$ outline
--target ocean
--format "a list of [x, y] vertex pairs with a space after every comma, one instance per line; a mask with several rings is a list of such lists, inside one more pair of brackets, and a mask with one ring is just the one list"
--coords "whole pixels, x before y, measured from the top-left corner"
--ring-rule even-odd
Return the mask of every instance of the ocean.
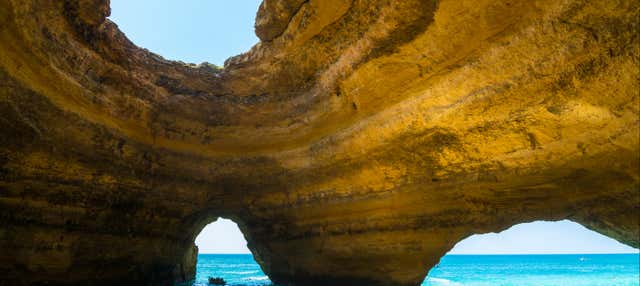
[[[581, 255], [447, 255], [442, 258], [440, 264], [431, 271], [421, 286], [459, 285], [511, 285], [516, 286], [534, 285], [591, 286], [600, 285], [607, 286], [614, 285], [618, 286], [640, 285], [640, 256], [636, 254], [585, 254]], [[198, 257], [197, 276], [193, 286], [208, 286], [208, 277], [223, 277], [229, 286], [263, 286], [272, 285], [268, 278], [249, 254], [235, 254], [231, 255], [217, 254], [200, 254]]]

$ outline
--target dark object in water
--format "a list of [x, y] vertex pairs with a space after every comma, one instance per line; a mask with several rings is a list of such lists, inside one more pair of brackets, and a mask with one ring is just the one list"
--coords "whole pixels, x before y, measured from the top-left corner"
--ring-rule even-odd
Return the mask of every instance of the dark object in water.
[[223, 278], [219, 277], [209, 277], [209, 279], [208, 280], [210, 285], [226, 285], [226, 281]]

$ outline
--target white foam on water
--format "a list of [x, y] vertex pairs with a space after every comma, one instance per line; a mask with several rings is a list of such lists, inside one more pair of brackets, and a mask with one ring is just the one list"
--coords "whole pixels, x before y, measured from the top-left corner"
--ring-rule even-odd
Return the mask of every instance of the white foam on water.
[[241, 275], [246, 274], [251, 274], [259, 272], [257, 270], [254, 270], [250, 271], [226, 271], [222, 273], [229, 274], [237, 274]]
[[428, 277], [426, 281], [430, 283], [428, 285], [438, 286], [438, 285], [457, 286], [463, 286], [463, 284], [448, 280], [449, 279]]
[[266, 276], [251, 276], [253, 277], [248, 277], [243, 279], [243, 280], [258, 281], [262, 281], [270, 279]]

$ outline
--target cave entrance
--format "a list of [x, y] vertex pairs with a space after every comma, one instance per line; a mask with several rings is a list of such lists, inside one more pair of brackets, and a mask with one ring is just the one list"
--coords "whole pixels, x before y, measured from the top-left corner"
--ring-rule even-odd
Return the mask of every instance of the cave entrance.
[[422, 285], [558, 285], [637, 285], [640, 275], [638, 250], [625, 245], [603, 235], [590, 230], [575, 222], [565, 220], [553, 222], [546, 221], [518, 224], [502, 232], [485, 234], [473, 235], [459, 242], [452, 250], [442, 257], [439, 264], [431, 270]]
[[205, 226], [195, 240], [195, 243], [198, 247], [198, 259], [196, 269], [196, 277], [194, 286], [204, 286], [209, 285], [208, 281], [210, 277], [214, 278], [219, 277], [224, 279], [228, 285], [245, 285], [250, 286], [267, 285], [271, 284], [268, 278], [263, 272], [255, 260], [247, 246], [247, 242], [243, 234], [236, 223], [229, 219], [219, 218], [219, 219]]
[[221, 67], [227, 58], [237, 55], [248, 50], [259, 41], [254, 32], [254, 24], [257, 10], [262, 0], [225, 1], [221, 0], [193, 0], [185, 1], [163, 0], [111, 0], [111, 14], [109, 19], [118, 25], [119, 29], [134, 43], [139, 46], [145, 48], [170, 60], [177, 60], [189, 63], [196, 63], [207, 62]]

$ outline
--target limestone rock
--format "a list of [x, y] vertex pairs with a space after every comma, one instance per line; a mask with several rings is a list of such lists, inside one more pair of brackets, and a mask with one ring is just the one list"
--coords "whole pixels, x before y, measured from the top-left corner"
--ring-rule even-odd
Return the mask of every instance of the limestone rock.
[[221, 216], [238, 222], [257, 261], [273, 281], [286, 285], [419, 285], [428, 271], [454, 244], [470, 235], [501, 230], [527, 221], [569, 219], [638, 248], [640, 199], [639, 1], [626, 0], [600, 1], [569, 0], [559, 1], [470, 1], [266, 0], [259, 10], [255, 30], [263, 41], [246, 53], [230, 59], [223, 70], [168, 61], [132, 44], [106, 17], [109, 1], [67, 0], [3, 0], [0, 7], [0, 285], [168, 285], [193, 278], [197, 250], [192, 242], [203, 226]]
[[283, 33], [287, 27], [291, 19], [306, 1], [302, 0], [266, 0], [261, 3], [256, 19], [255, 30], [258, 37], [263, 41], [270, 41]]

